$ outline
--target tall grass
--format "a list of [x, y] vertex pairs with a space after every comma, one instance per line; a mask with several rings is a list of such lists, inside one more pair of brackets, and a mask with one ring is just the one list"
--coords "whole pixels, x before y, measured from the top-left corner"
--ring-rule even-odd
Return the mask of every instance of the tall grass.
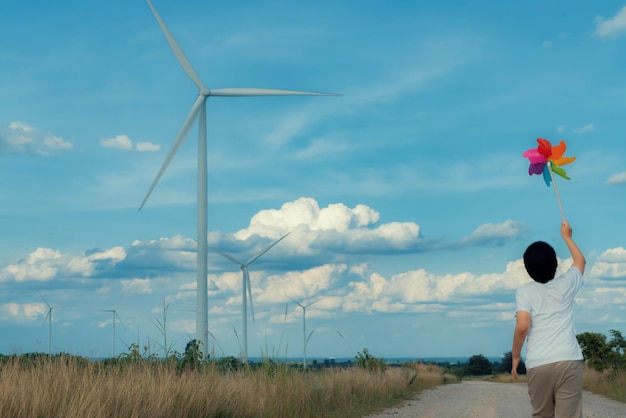
[[227, 372], [209, 366], [200, 371], [189, 370], [183, 371], [173, 363], [144, 361], [109, 364], [68, 357], [58, 357], [53, 359], [41, 358], [26, 362], [13, 358], [0, 364], [0, 417], [130, 417], [359, 417], [413, 396], [420, 391], [456, 379], [436, 367], [412, 364], [402, 368], [390, 368], [383, 372], [372, 372], [357, 367], [306, 372], [271, 363], [254, 370]]
[[587, 390], [621, 402], [626, 402], [626, 370], [622, 369], [612, 370], [605, 370], [604, 372], [600, 372], [590, 367], [586, 367], [583, 376], [583, 388]]

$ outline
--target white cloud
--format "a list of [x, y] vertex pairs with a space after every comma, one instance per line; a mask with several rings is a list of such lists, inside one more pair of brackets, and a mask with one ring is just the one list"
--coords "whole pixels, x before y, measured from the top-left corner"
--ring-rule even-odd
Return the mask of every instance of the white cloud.
[[248, 227], [235, 233], [234, 238], [244, 241], [255, 235], [268, 238], [275, 239], [290, 231], [292, 236], [288, 237], [290, 251], [303, 255], [311, 255], [318, 254], [322, 251], [333, 251], [341, 253], [368, 252], [384, 252], [393, 249], [397, 251], [414, 251], [421, 240], [419, 225], [411, 222], [395, 222], [375, 226], [380, 218], [380, 214], [368, 206], [360, 204], [350, 208], [341, 203], [331, 204], [324, 208], [320, 208], [316, 200], [311, 198], [301, 198], [294, 201], [285, 203], [278, 209], [263, 210], [254, 215]]
[[349, 282], [349, 291], [344, 298], [343, 310], [388, 311], [406, 310], [414, 312], [416, 304], [439, 302], [446, 302], [452, 300], [459, 301], [501, 292], [511, 291], [530, 280], [521, 259], [508, 263], [504, 272], [500, 273], [485, 274], [476, 276], [468, 272], [456, 274], [437, 275], [423, 269], [397, 274], [388, 279], [375, 272], [366, 280]]
[[142, 152], [156, 152], [160, 150], [160, 145], [151, 143], [152, 142], [138, 142], [136, 145], [136, 150]]
[[101, 147], [110, 148], [126, 150], [131, 150], [133, 147], [132, 142], [128, 136], [123, 134], [121, 134], [114, 137], [101, 140], [100, 143]]
[[129, 280], [121, 280], [122, 292], [127, 295], [138, 294], [144, 295], [147, 294], [152, 294], [153, 292], [152, 284], [150, 279], [142, 279], [137, 278]]
[[510, 220], [504, 222], [499, 224], [488, 223], [480, 226], [467, 237], [465, 237], [462, 241], [466, 243], [476, 244], [479, 245], [485, 243], [495, 243], [510, 239], [514, 237], [524, 230], [524, 228], [522, 224], [518, 222]]
[[5, 153], [43, 155], [50, 155], [58, 151], [71, 149], [74, 145], [60, 137], [52, 135], [42, 132], [38, 129], [22, 122], [16, 121], [10, 123], [8, 128], [0, 129], [0, 154]]
[[622, 247], [617, 247], [616, 248], [612, 248], [606, 250], [600, 254], [597, 259], [600, 261], [611, 262], [617, 262], [626, 263], [626, 249]]
[[60, 267], [63, 263], [62, 259], [63, 257], [60, 252], [47, 248], [40, 247], [30, 254], [24, 259], [20, 260], [13, 264], [9, 265], [0, 271], [0, 282], [13, 280], [18, 282], [25, 281], [46, 281], [56, 277]]
[[600, 277], [616, 279], [617, 278], [626, 278], [626, 250], [622, 247], [618, 247], [606, 250], [602, 253], [598, 257], [591, 270], [591, 275]]
[[543, 41], [542, 46], [545, 48], [550, 48], [553, 44], [553, 42], [551, 41], [545, 40], [547, 41]]
[[556, 129], [558, 133], [561, 133], [565, 131], [565, 126], [563, 125], [558, 125]]
[[606, 182], [608, 184], [626, 184], [626, 172], [624, 172], [620, 173], [614, 174], [609, 177]]
[[624, 6], [614, 17], [607, 19], [600, 16], [596, 17], [595, 21], [596, 25], [596, 30], [594, 31], [594, 35], [603, 39], [614, 39], [626, 33], [626, 6]]
[[104, 251], [99, 251], [89, 254], [71, 258], [67, 264], [67, 270], [73, 273], [77, 273], [84, 277], [88, 277], [93, 275], [98, 267], [104, 262], [110, 265], [111, 267], [126, 258], [126, 252], [123, 247], [118, 246]]
[[592, 132], [595, 128], [595, 127], [593, 123], [591, 123], [587, 125], [582, 127], [576, 128], [575, 127], [574, 132], [578, 134], [582, 134]]
[[[255, 300], [268, 303], [280, 303], [288, 301], [287, 295], [297, 300], [310, 298], [332, 287], [338, 278], [346, 271], [347, 267], [345, 264], [327, 264], [303, 271], [294, 271], [281, 274], [271, 275], [265, 280], [265, 286], [255, 292]], [[239, 281], [241, 283], [241, 274], [239, 274]], [[238, 288], [241, 289], [241, 284], [239, 283]]]
[[21, 322], [32, 321], [37, 320], [46, 313], [46, 309], [43, 303], [32, 303], [28, 304], [10, 303], [0, 304], [0, 320], [9, 320]]
[[25, 282], [30, 281], [48, 281], [63, 275], [69, 277], [74, 277], [78, 276], [89, 277], [100, 271], [111, 268], [126, 258], [126, 253], [123, 247], [115, 247], [110, 249], [90, 251], [89, 253], [74, 257], [62, 254], [61, 251], [40, 247], [26, 257], [0, 270], [0, 282], [7, 281]]
[[[101, 140], [99, 144], [103, 147], [123, 150], [133, 150], [133, 142], [127, 135], [123, 134], [119, 134], [114, 137]], [[154, 144], [150, 142], [139, 142], [135, 145], [134, 149], [140, 152], [155, 152], [160, 150], [160, 145]]]

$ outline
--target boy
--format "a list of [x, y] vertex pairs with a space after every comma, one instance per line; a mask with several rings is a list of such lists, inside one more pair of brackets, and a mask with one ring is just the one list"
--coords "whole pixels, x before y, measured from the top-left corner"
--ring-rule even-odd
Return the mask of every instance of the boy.
[[534, 281], [521, 286], [516, 293], [516, 323], [512, 348], [512, 377], [518, 378], [517, 368], [520, 362], [523, 344], [527, 337], [526, 360], [528, 392], [533, 410], [533, 417], [553, 417], [582, 418], [582, 376], [583, 356], [577, 341], [573, 324], [573, 312], [574, 298], [583, 284], [583, 277], [586, 261], [584, 256], [572, 238], [572, 229], [567, 221], [562, 221], [561, 234], [574, 262], [567, 272], [558, 277], [554, 277], [557, 266], [556, 253], [550, 245], [544, 242], [536, 242], [530, 245], [524, 254], [524, 262], [527, 272]]

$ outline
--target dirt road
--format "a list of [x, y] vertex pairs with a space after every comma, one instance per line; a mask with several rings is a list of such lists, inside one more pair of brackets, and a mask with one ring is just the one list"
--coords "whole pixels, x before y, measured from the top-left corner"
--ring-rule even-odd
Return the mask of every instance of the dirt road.
[[[416, 400], [408, 401], [403, 407], [388, 409], [379, 414], [369, 416], [369, 418], [380, 418], [387, 417], [402, 418], [407, 417], [442, 418], [530, 418], [532, 414], [525, 383], [497, 383], [482, 381], [463, 381], [462, 383], [445, 385], [423, 392]], [[583, 392], [583, 418], [626, 418], [626, 404], [610, 400], [588, 392]]]

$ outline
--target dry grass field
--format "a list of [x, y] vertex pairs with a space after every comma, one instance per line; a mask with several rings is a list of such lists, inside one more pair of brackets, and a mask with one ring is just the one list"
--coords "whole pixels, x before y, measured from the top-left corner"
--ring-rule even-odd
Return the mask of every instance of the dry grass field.
[[197, 370], [183, 370], [175, 363], [148, 360], [107, 363], [61, 356], [50, 359], [45, 357], [24, 361], [16, 357], [0, 363], [0, 416], [17, 418], [26, 417], [91, 417], [95, 418], [116, 417], [360, 417], [414, 396], [422, 390], [458, 379], [436, 367], [409, 363], [405, 367], [374, 371], [358, 367], [304, 371], [268, 362], [255, 369], [246, 369], [228, 372], [210, 365]]

